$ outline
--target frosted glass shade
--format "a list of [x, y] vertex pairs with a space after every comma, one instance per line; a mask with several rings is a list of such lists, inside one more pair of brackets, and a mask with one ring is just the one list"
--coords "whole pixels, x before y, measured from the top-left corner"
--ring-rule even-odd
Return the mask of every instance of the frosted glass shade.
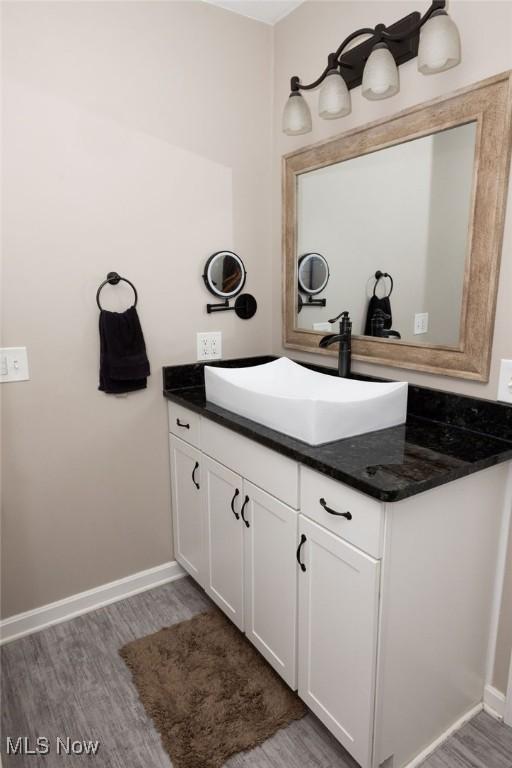
[[418, 53], [418, 70], [425, 75], [433, 74], [447, 70], [459, 64], [461, 59], [461, 45], [459, 32], [455, 23], [445, 11], [441, 10], [434, 13], [421, 29]]
[[374, 47], [364, 67], [362, 83], [362, 93], [364, 97], [370, 100], [378, 100], [390, 97], [399, 92], [399, 78], [398, 69], [394, 59], [388, 47], [385, 43], [378, 43]]
[[338, 70], [332, 69], [328, 74], [320, 90], [319, 97], [319, 116], [324, 119], [336, 119], [348, 115], [351, 111], [351, 103], [350, 94], [345, 81]]
[[310, 132], [312, 128], [312, 124], [311, 113], [308, 105], [299, 92], [292, 92], [287, 101], [283, 112], [282, 127], [283, 132], [288, 135], [298, 135]]

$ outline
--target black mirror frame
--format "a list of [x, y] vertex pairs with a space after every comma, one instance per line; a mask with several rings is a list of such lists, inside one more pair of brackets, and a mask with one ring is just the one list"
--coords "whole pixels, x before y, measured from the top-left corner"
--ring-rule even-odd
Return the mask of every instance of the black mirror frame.
[[[240, 256], [232, 251], [226, 250], [222, 250], [214, 253], [209, 257], [205, 265], [204, 271], [202, 276], [207, 290], [213, 295], [219, 298], [228, 300], [235, 297], [242, 291], [246, 281], [247, 273], [245, 266]], [[240, 264], [242, 271], [242, 278], [235, 291], [227, 293], [216, 290], [212, 285], [209, 279], [209, 269], [214, 260], [222, 255], [228, 255], [234, 258]]]

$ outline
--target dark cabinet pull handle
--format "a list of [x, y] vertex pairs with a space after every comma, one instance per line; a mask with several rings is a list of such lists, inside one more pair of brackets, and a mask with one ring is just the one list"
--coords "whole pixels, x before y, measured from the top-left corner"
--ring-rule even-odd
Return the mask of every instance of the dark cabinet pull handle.
[[352, 515], [350, 511], [344, 512], [338, 512], [329, 507], [323, 497], [319, 501], [320, 505], [329, 513], [333, 515], [344, 517], [348, 520], [352, 520]]
[[304, 573], [306, 571], [306, 567], [304, 563], [302, 562], [301, 561], [300, 556], [302, 547], [307, 540], [306, 534], [302, 534], [301, 537], [299, 545], [297, 549], [296, 557], [301, 569]]
[[236, 519], [239, 520], [240, 516], [236, 511], [234, 507], [234, 504], [236, 499], [239, 494], [239, 489], [236, 489], [233, 497], [231, 501], [231, 509]]
[[200, 487], [200, 486], [198, 482], [196, 482], [195, 478], [195, 474], [197, 470], [199, 467], [199, 462], [196, 461], [194, 468], [192, 472], [192, 480], [194, 484], [199, 491]]
[[244, 523], [248, 529], [250, 527], [250, 523], [248, 522], [244, 516], [244, 511], [246, 506], [249, 501], [249, 496], [246, 495], [246, 496], [243, 503], [240, 514]]
[[182, 423], [177, 417], [176, 422], [176, 424], [180, 427], [190, 429], [190, 425], [187, 423]]

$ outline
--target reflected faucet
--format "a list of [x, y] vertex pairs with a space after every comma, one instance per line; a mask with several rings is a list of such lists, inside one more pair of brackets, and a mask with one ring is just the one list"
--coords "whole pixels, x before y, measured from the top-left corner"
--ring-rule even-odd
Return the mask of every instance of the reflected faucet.
[[319, 345], [322, 348], [326, 348], [335, 343], [339, 343], [338, 364], [338, 376], [346, 378], [350, 376], [351, 364], [351, 341], [352, 323], [350, 319], [348, 311], [342, 311], [339, 315], [328, 322], [333, 323], [342, 318], [339, 323], [339, 334], [329, 334], [321, 339]]

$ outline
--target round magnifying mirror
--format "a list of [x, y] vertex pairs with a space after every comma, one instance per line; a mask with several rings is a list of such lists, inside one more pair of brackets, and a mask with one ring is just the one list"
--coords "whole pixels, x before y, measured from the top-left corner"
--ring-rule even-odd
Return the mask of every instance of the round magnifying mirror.
[[206, 286], [211, 293], [222, 298], [229, 298], [238, 294], [242, 289], [245, 283], [246, 277], [246, 271], [243, 263], [239, 256], [233, 252], [229, 251], [221, 251], [213, 254], [208, 260], [205, 266], [203, 277]]
[[300, 257], [298, 264], [298, 277], [299, 289], [304, 293], [311, 295], [316, 295], [324, 290], [329, 280], [329, 267], [326, 258], [318, 253], [308, 253]]

